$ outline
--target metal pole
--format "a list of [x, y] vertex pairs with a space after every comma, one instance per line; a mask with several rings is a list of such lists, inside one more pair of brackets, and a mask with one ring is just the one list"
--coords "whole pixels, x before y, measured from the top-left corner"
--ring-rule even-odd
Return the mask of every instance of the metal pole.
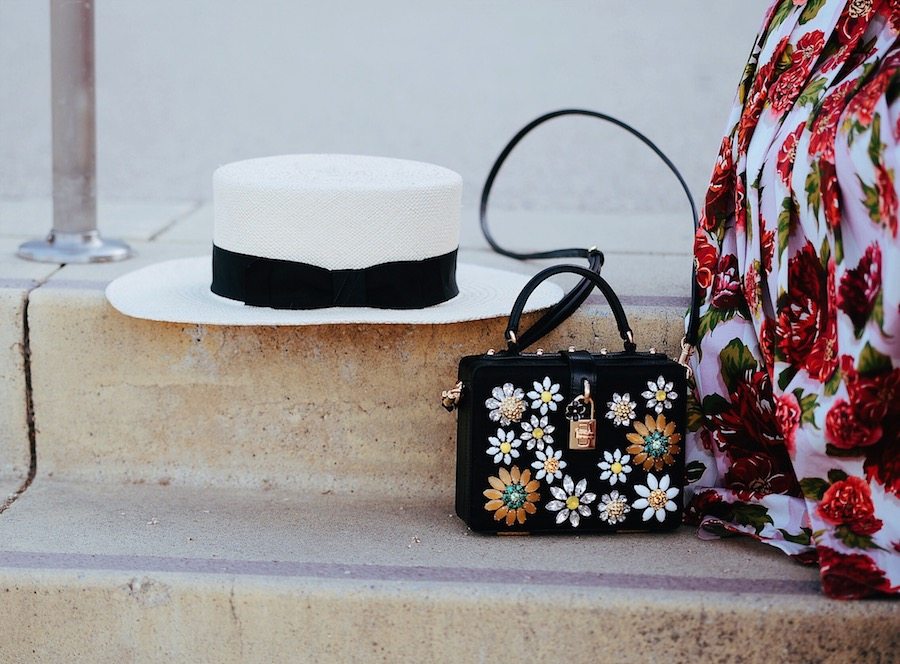
[[29, 241], [20, 246], [18, 256], [31, 260], [56, 263], [88, 263], [121, 260], [132, 255], [130, 247], [122, 241], [102, 239], [97, 229], [96, 202], [96, 157], [94, 51], [94, 0], [50, 0], [52, 80], [53, 202], [53, 226], [46, 240]]

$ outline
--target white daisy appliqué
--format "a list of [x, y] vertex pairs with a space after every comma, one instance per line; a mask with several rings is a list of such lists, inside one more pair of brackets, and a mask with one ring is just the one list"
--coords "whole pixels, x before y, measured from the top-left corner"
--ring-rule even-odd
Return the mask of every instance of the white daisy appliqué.
[[627, 513], [631, 511], [630, 507], [625, 496], [620, 494], [617, 490], [613, 490], [608, 494], [604, 494], [601, 498], [598, 504], [598, 515], [601, 520], [609, 524], [614, 525], [624, 521]]
[[527, 397], [532, 400], [531, 404], [531, 408], [538, 410], [542, 415], [546, 415], [550, 411], [556, 411], [558, 408], [557, 404], [563, 400], [563, 395], [559, 394], [560, 385], [557, 383], [553, 383], [549, 377], [545, 377], [542, 382], [533, 381], [533, 390], [527, 393]]
[[647, 400], [646, 407], [654, 410], [657, 414], [662, 413], [663, 409], [672, 409], [672, 401], [678, 397], [677, 393], [673, 391], [673, 382], [666, 382], [664, 377], [661, 374], [656, 381], [647, 381], [648, 390], [645, 391], [640, 395]]
[[544, 449], [545, 444], [552, 444], [554, 440], [551, 434], [555, 431], [555, 427], [548, 422], [548, 416], [539, 417], [532, 415], [529, 422], [522, 422], [521, 425], [523, 432], [521, 438], [526, 444], [528, 451], [536, 448], [540, 450]]
[[516, 439], [513, 431], [506, 432], [498, 428], [496, 436], [491, 436], [488, 438], [490, 445], [487, 449], [486, 453], [493, 456], [494, 463], [500, 463], [502, 459], [504, 464], [510, 464], [512, 459], [520, 457], [520, 453], [517, 448], [521, 445], [521, 440]]
[[489, 410], [489, 417], [491, 421], [498, 422], [503, 426], [507, 426], [514, 422], [519, 422], [524, 414], [526, 409], [524, 389], [516, 388], [510, 383], [506, 383], [501, 387], [495, 387], [492, 391], [492, 396], [485, 401], [485, 405]]
[[673, 512], [677, 510], [677, 505], [672, 499], [679, 494], [679, 489], [675, 487], [670, 487], [670, 477], [666, 474], [659, 480], [652, 474], [647, 474], [647, 486], [635, 485], [635, 490], [641, 497], [631, 505], [636, 509], [643, 509], [642, 520], [648, 522], [654, 515], [659, 523], [666, 519], [666, 512]]
[[576, 485], [570, 475], [566, 475], [563, 480], [563, 487], [550, 486], [550, 491], [555, 499], [546, 504], [546, 510], [558, 512], [555, 524], [561, 524], [568, 519], [573, 528], [578, 526], [582, 517], [587, 517], [591, 515], [589, 504], [596, 500], [596, 494], [586, 492], [587, 484], [586, 478], [581, 480]]
[[603, 452], [604, 459], [597, 464], [601, 471], [600, 480], [608, 480], [611, 485], [615, 485], [618, 482], [625, 483], [627, 480], [627, 474], [631, 472], [632, 468], [629, 464], [631, 457], [627, 454], [623, 455], [619, 449], [615, 449], [611, 454], [608, 450]]
[[537, 470], [534, 478], [539, 480], [544, 479], [549, 486], [556, 479], [562, 479], [562, 470], [566, 467], [567, 463], [561, 459], [562, 450], [554, 451], [551, 446], [547, 446], [544, 450], [539, 450], [535, 453], [537, 460], [531, 464], [531, 467]]
[[608, 411], [605, 418], [613, 420], [614, 426], [629, 426], [632, 420], [636, 419], [635, 409], [637, 405], [630, 397], [629, 392], [622, 395], [614, 392], [612, 401], [607, 402]]

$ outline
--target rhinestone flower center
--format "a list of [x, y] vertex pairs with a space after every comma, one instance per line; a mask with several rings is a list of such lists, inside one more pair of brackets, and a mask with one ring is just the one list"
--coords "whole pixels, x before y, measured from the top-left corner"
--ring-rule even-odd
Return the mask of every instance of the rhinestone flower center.
[[665, 491], [658, 489], [653, 490], [647, 498], [649, 506], [656, 510], [664, 508], [668, 500]]
[[540, 398], [543, 403], [547, 403], [551, 402], [553, 398], [553, 394], [549, 391], [543, 391], [540, 396]]
[[566, 503], [566, 509], [573, 510], [577, 509], [580, 503], [579, 498], [575, 496], [571, 496], [567, 498]]
[[619, 462], [613, 462], [610, 467], [611, 474], [617, 475], [621, 473], [623, 468], [622, 464]]
[[508, 485], [505, 489], [504, 488], [502, 499], [505, 505], [510, 509], [517, 509], [522, 507], [526, 501], [526, 493], [523, 486], [519, 483]]
[[614, 405], [612, 409], [614, 414], [620, 418], [624, 418], [630, 415], [631, 409], [630, 404], [624, 403], [619, 403]]
[[624, 503], [618, 500], [614, 500], [607, 504], [605, 510], [610, 517], [621, 517], [624, 513]]
[[668, 451], [668, 446], [669, 437], [658, 431], [653, 431], [649, 435], [644, 437], [644, 451], [650, 456], [654, 458], [659, 458], [664, 456]]
[[503, 399], [500, 404], [499, 409], [502, 416], [511, 421], [520, 421], [525, 411], [525, 403], [521, 400], [512, 396], [510, 396]]
[[547, 473], [556, 473], [559, 469], [559, 460], [555, 458], [548, 458], [544, 463], [544, 468]]

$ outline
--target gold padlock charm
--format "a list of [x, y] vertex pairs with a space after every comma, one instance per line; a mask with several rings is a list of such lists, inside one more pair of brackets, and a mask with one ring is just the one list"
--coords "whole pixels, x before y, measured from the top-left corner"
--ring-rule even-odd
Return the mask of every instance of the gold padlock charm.
[[569, 448], [581, 450], [594, 449], [596, 445], [596, 422], [593, 418], [593, 407], [590, 419], [583, 419], [571, 423], [570, 427]]
[[576, 420], [570, 421], [569, 434], [569, 449], [580, 450], [594, 449], [596, 446], [596, 426], [594, 402], [590, 394], [590, 384], [585, 380], [585, 390], [583, 395], [579, 395], [573, 402], [580, 402], [585, 405], [589, 406], [589, 415]]

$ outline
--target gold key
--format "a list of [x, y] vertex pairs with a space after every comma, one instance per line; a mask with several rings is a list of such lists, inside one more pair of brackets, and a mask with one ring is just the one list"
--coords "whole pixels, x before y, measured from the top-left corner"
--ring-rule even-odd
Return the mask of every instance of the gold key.
[[579, 402], [590, 407], [588, 417], [582, 417], [578, 419], [570, 421], [569, 434], [569, 449], [584, 450], [595, 448], [596, 440], [596, 430], [595, 409], [593, 400], [590, 393], [590, 384], [585, 380], [585, 387], [584, 394], [577, 397], [573, 400], [573, 404]]

